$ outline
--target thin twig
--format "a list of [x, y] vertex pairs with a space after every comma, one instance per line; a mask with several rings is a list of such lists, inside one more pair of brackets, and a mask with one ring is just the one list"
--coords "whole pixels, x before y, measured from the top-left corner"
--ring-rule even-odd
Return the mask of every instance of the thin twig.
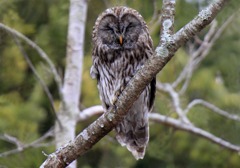
[[100, 105], [95, 105], [97, 106], [93, 106], [85, 109], [80, 112], [79, 115], [78, 121], [81, 121], [86, 120], [91, 117], [97, 115], [99, 115], [103, 113], [103, 107]]
[[35, 43], [27, 37], [21, 33], [1, 23], [0, 24], [0, 28], [7, 32], [8, 32], [14, 35], [25, 42], [30, 46], [36, 50], [43, 60], [45, 60], [48, 65], [50, 68], [56, 83], [57, 84], [60, 97], [61, 99], [62, 97], [62, 80], [57, 72], [57, 71], [54, 65], [46, 53]]
[[17, 138], [7, 134], [2, 134], [4, 135], [0, 135], [0, 139], [13, 144], [18, 148], [22, 148], [23, 145]]
[[152, 17], [148, 24], [149, 26], [150, 24], [150, 28], [152, 24], [156, 22], [156, 21], [159, 16], [159, 14], [156, 0], [153, 0], [153, 9], [154, 9]]
[[187, 87], [191, 77], [192, 77], [193, 72], [196, 68], [194, 62], [195, 64], [195, 59], [199, 57], [204, 57], [203, 54], [206, 49], [209, 49], [213, 46], [208, 45], [210, 39], [216, 31], [216, 21], [214, 21], [210, 24], [211, 26], [207, 34], [205, 35], [204, 40], [204, 41], [199, 42], [199, 40], [200, 39], [196, 38], [193, 39], [198, 41], [195, 43], [201, 44], [199, 48], [195, 50], [194, 49], [189, 53], [190, 57], [187, 64], [182, 71], [176, 80], [172, 84], [175, 89], [185, 78], [185, 81], [181, 89], [180, 90], [180, 94], [183, 94]]
[[16, 145], [18, 147], [15, 149], [11, 150], [1, 153], [0, 152], [0, 157], [4, 157], [21, 152], [29, 148], [36, 148], [48, 146], [53, 145], [53, 142], [47, 143], [41, 143], [44, 141], [48, 138], [53, 137], [54, 133], [54, 131], [55, 130], [51, 129], [50, 130], [43, 135], [43, 136], [38, 139], [34, 141], [29, 144], [24, 144], [21, 142], [15, 137], [13, 137], [9, 135], [4, 135], [0, 136], [0, 139], [4, 140], [4, 141], [12, 143]]
[[[240, 146], [231, 144], [231, 143], [216, 136], [206, 131], [191, 124], [185, 123], [180, 120], [170, 117], [166, 116], [156, 113], [149, 113], [149, 120], [155, 122], [167, 125], [175, 128], [181, 130], [186, 131], [204, 138], [213, 142], [218, 145], [222, 146], [228, 149], [239, 152], [240, 150]], [[217, 112], [219, 114], [231, 119], [238, 121], [240, 121], [240, 117], [236, 115], [229, 114], [228, 112], [224, 111], [213, 105], [205, 101], [201, 100], [195, 100], [189, 104], [187, 109], [185, 110], [189, 110], [197, 104], [206, 105], [212, 110]], [[83, 119], [86, 119], [98, 115], [104, 112], [102, 106], [100, 105], [96, 105], [98, 106], [93, 106], [84, 110], [83, 110], [85, 114], [87, 117]]]
[[219, 108], [216, 106], [204, 100], [200, 99], [196, 99], [194, 100], [188, 104], [187, 108], [184, 111], [185, 114], [187, 114], [190, 110], [191, 109], [195, 106], [198, 105], [202, 105], [202, 106], [207, 108], [211, 110], [211, 112], [213, 112], [225, 117], [232, 120], [239, 121], [240, 121], [240, 116], [232, 114], [231, 114], [228, 112]]
[[151, 113], [150, 115], [149, 113], [149, 119], [153, 121], [173, 127], [177, 129], [182, 130], [198, 135], [215, 143], [216, 144], [221, 146], [225, 148], [236, 152], [240, 152], [240, 146], [236, 145], [233, 144], [218, 137], [202, 129], [190, 124], [184, 123], [180, 120], [175, 119], [170, 117], [164, 116], [160, 114], [155, 113]]
[[19, 39], [13, 34], [12, 35], [14, 40], [19, 49], [23, 56], [30, 68], [33, 72], [40, 84], [48, 98], [50, 102], [51, 108], [53, 112], [53, 114], [55, 117], [57, 121], [60, 125], [62, 128], [62, 125], [56, 113], [56, 111], [54, 105], [54, 101], [52, 95], [49, 90], [47, 86], [38, 73], [28, 56], [24, 49], [20, 43]]
[[156, 86], [157, 90], [160, 90], [166, 92], [170, 95], [172, 99], [172, 103], [176, 112], [178, 115], [180, 119], [181, 120], [185, 123], [191, 124], [191, 123], [183, 111], [182, 107], [181, 106], [180, 99], [179, 95], [170, 84], [166, 83], [167, 84], [163, 84], [159, 82], [157, 82]]
[[[207, 34], [205, 35], [204, 40], [199, 43], [199, 41], [197, 38], [197, 43], [202, 45], [196, 50], [191, 50], [193, 51], [189, 53], [191, 57], [190, 58], [188, 61], [187, 65], [184, 68], [176, 80], [172, 84], [175, 89], [185, 78], [185, 81], [179, 93], [182, 94], [185, 92], [188, 87], [188, 85], [192, 76], [194, 72], [197, 68], [203, 59], [206, 57], [213, 46], [215, 42], [226, 28], [233, 20], [235, 17], [237, 13], [236, 11], [234, 14], [227, 18], [227, 20], [222, 24], [220, 28], [217, 29], [217, 21], [215, 20], [209, 25], [211, 25], [209, 30]], [[195, 40], [196, 42], [196, 37]]]

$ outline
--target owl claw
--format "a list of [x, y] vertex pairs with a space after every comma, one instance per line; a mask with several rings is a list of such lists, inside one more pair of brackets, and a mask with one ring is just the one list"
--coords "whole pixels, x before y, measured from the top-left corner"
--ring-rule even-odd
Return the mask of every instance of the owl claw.
[[[123, 85], [122, 87], [121, 85], [120, 90], [119, 92], [121, 92], [123, 91], [125, 87]], [[119, 93], [119, 95], [118, 96], [121, 94]]]
[[117, 99], [116, 95], [115, 97], [114, 95], [110, 101], [111, 104], [114, 105], [116, 103]]
[[111, 103], [113, 106], [115, 104], [122, 90], [121, 89], [116, 91], [115, 92], [114, 96], [112, 96]]
[[115, 92], [115, 97], [118, 97], [120, 94], [120, 90]]
[[115, 91], [115, 93], [111, 100], [112, 105], [114, 105], [116, 103], [117, 99], [120, 95], [122, 91], [123, 91], [125, 87], [123, 86], [121, 86], [119, 90]]

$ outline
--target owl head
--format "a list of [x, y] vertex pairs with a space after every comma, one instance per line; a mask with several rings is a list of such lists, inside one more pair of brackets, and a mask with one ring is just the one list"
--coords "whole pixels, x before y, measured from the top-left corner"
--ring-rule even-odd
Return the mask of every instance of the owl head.
[[123, 49], [123, 50], [136, 48], [139, 43], [144, 43], [148, 37], [149, 36], [148, 29], [145, 22], [142, 17], [136, 10], [126, 7], [115, 7], [105, 10], [97, 19], [95, 25], [93, 29], [93, 44], [96, 45], [101, 46], [105, 48], [105, 50], [119, 50]]

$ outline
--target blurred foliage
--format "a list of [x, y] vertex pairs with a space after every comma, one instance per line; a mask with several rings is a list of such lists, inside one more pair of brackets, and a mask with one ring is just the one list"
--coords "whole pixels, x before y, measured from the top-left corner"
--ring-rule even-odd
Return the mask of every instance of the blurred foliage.
[[[238, 154], [224, 149], [202, 138], [155, 123], [150, 123], [150, 140], [145, 159], [137, 162], [129, 152], [118, 144], [114, 138], [114, 131], [106, 136], [90, 151], [78, 160], [79, 166], [85, 168], [119, 167], [146, 168], [162, 167], [171, 168], [192, 168], [213, 167], [224, 168], [228, 167], [235, 168], [240, 166], [240, 159]], [[13, 39], [12, 35], [0, 30], [0, 134], [6, 133], [17, 138], [25, 143], [32, 142], [54, 125], [54, 116], [47, 97]], [[203, 62], [193, 76], [187, 91], [181, 98], [183, 107], [189, 102], [196, 98], [204, 99], [234, 114], [240, 115], [240, 49], [240, 34], [239, 30], [240, 18], [239, 13], [232, 23], [228, 26], [214, 46], [209, 55]], [[0, 22], [5, 24], [17, 30], [33, 40], [48, 54], [62, 76], [64, 73], [69, 2], [62, 0], [35, 0], [31, 1], [21, 0], [1, 0], [0, 5]], [[142, 0], [124, 0], [120, 1], [112, 0], [89, 0], [88, 18], [86, 23], [85, 50], [82, 93], [80, 103], [82, 108], [100, 104], [95, 80], [90, 79], [89, 71], [91, 64], [91, 34], [94, 23], [98, 15], [108, 6], [126, 5], [139, 11], [151, 28], [155, 24], [150, 24], [155, 7], [160, 14], [161, 10], [161, 1], [157, 1], [155, 6], [152, 0], [148, 1]], [[240, 144], [240, 124], [215, 114], [203, 107], [197, 106], [189, 112], [189, 118], [198, 126], [236, 144]], [[40, 152], [50, 153], [54, 151], [54, 146], [45, 148], [29, 149], [23, 152], [0, 159], [0, 166], [11, 167], [38, 167], [47, 158]], [[44, 62], [34, 50], [21, 41], [22, 46], [42, 78], [51, 90], [56, 108], [60, 105], [56, 86]], [[200, 4], [193, 0], [177, 1], [176, 10], [175, 30], [178, 30], [192, 19], [206, 3]], [[173, 82], [179, 74], [189, 58], [183, 46], [175, 55], [176, 55], [157, 77], [163, 82]], [[169, 95], [162, 93], [157, 93], [154, 111], [166, 115], [174, 117], [175, 113], [171, 105]], [[238, 0], [232, 0], [217, 18], [219, 26], [234, 12], [240, 8]], [[0, 140], [0, 153], [15, 148], [13, 144]], [[152, 36], [155, 47], [158, 43], [159, 33], [158, 27], [153, 29]], [[97, 118], [93, 118], [78, 125], [78, 132], [84, 128]], [[198, 34], [202, 39], [207, 29]]]

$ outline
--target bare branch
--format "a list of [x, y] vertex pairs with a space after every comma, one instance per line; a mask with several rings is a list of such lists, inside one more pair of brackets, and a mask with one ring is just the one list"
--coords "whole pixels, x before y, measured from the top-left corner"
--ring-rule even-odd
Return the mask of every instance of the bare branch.
[[4, 135], [0, 135], [0, 139], [4, 140], [5, 141], [13, 144], [16, 145], [17, 148], [20, 149], [21, 149], [23, 145], [17, 138], [7, 134], [2, 134]]
[[149, 119], [151, 119], [153, 121], [170, 126], [174, 128], [182, 130], [198, 135], [215, 143], [225, 148], [236, 152], [240, 152], [240, 146], [235, 145], [216, 136], [204, 130], [194, 126], [190, 124], [184, 123], [182, 121], [165, 116], [155, 113], [151, 113], [153, 114], [149, 114]]
[[85, 109], [79, 113], [79, 117], [78, 121], [81, 121], [86, 120], [91, 117], [95, 115], [99, 115], [103, 113], [103, 107], [100, 105], [96, 105], [98, 106], [93, 106], [86, 109]]
[[161, 20], [162, 14], [161, 16], [161, 11], [158, 11], [157, 2], [156, 0], [153, 0], [153, 6], [154, 10], [153, 15], [151, 19], [148, 24], [149, 26], [149, 32], [151, 36], [155, 30], [159, 30], [159, 27], [161, 23], [162, 18]]
[[11, 28], [1, 23], [0, 24], [0, 28], [7, 32], [12, 34], [18, 38], [24, 41], [25, 42], [34, 49], [35, 49], [44, 61], [46, 61], [46, 62], [50, 68], [56, 83], [57, 83], [59, 94], [61, 98], [62, 96], [62, 81], [54, 65], [46, 53], [35, 43], [27, 37], [14, 29]]
[[190, 80], [192, 76], [193, 72], [196, 68], [195, 66], [197, 66], [195, 62], [196, 62], [195, 60], [200, 57], [202, 58], [206, 56], [207, 52], [203, 52], [212, 48], [212, 45], [209, 45], [209, 42], [211, 38], [216, 31], [217, 22], [215, 20], [210, 24], [211, 26], [207, 34], [205, 35], [204, 40], [204, 41], [199, 42], [199, 40], [198, 38], [194, 38], [196, 39], [198, 44], [201, 44], [199, 48], [196, 50], [194, 50], [194, 49], [189, 52], [190, 58], [187, 64], [182, 71], [178, 77], [173, 83], [173, 87], [176, 88], [185, 78], [185, 81], [180, 91], [180, 94], [183, 94], [187, 88]]
[[[180, 43], [181, 44], [186, 43], [186, 41], [187, 41], [199, 32], [200, 29], [201, 31], [203, 24], [205, 28], [205, 26], [211, 23], [217, 14], [223, 7], [228, 1], [229, 0], [219, 0], [215, 1], [210, 5], [199, 13], [194, 19], [185, 26], [178, 31], [173, 37], [175, 41]], [[200, 24], [197, 23], [202, 23]]]
[[201, 54], [196, 53], [196, 59], [194, 63], [196, 68], [194, 69], [196, 69], [199, 64], [208, 54], [212, 47], [216, 41], [222, 34], [222, 33], [226, 28], [233, 20], [235, 17], [237, 13], [238, 12], [236, 12], [229, 17], [228, 17], [226, 21], [217, 29], [217, 21], [214, 21], [212, 25], [213, 25], [210, 29], [208, 34], [207, 35], [204, 39], [203, 43], [203, 47], [201, 48], [199, 48], [199, 53], [203, 53]]
[[168, 93], [171, 96], [174, 108], [180, 119], [182, 121], [186, 123], [191, 124], [191, 123], [188, 118], [187, 118], [185, 113], [183, 111], [181, 107], [181, 105], [179, 95], [173, 88], [170, 84], [163, 84], [159, 82], [157, 82], [156, 87], [159, 90], [161, 90]]
[[198, 38], [195, 38], [195, 41], [200, 45], [197, 50], [188, 50], [190, 51], [189, 54], [191, 56], [187, 64], [182, 71], [178, 77], [173, 83], [173, 87], [176, 88], [185, 78], [185, 81], [179, 93], [182, 94], [186, 91], [187, 88], [193, 73], [194, 73], [194, 70], [196, 70], [198, 66], [201, 62], [208, 54], [209, 52], [212, 48], [215, 42], [226, 28], [232, 21], [237, 13], [236, 11], [235, 13], [228, 18], [221, 26], [221, 27], [217, 29], [217, 21], [215, 20], [210, 24], [211, 26], [208, 32], [205, 36], [203, 41], [200, 42]]
[[154, 32], [154, 31], [158, 30], [161, 23], [161, 16], [159, 16], [158, 20], [155, 22], [150, 26], [149, 27], [149, 32], [151, 36]]
[[158, 17], [160, 17], [157, 6], [157, 4], [156, 0], [153, 0], [153, 9], [154, 9], [152, 17], [148, 24], [149, 25], [151, 25], [156, 22], [157, 19], [158, 21]]
[[175, 0], [170, 0], [172, 1], [167, 0], [163, 0], [162, 13], [161, 20], [160, 43], [163, 44], [169, 41], [169, 39], [173, 33], [174, 25], [175, 7]]
[[32, 63], [24, 49], [20, 43], [18, 38], [13, 34], [12, 35], [14, 40], [19, 49], [26, 61], [30, 68], [33, 72], [40, 84], [48, 98], [50, 102], [52, 110], [53, 110], [53, 113], [57, 121], [61, 126], [61, 124], [56, 113], [56, 111], [54, 105], [54, 101], [52, 95], [49, 90], [45, 83], [40, 76]]
[[210, 103], [204, 100], [200, 99], [196, 99], [194, 100], [188, 104], [187, 108], [184, 111], [185, 114], [187, 114], [190, 110], [191, 109], [195, 106], [197, 105], [201, 105], [211, 110], [211, 112], [213, 112], [225, 117], [232, 120], [239, 121], [240, 121], [240, 116], [232, 114], [228, 113], [230, 112], [225, 111]]
[[5, 134], [4, 135], [0, 135], [0, 139], [4, 140], [4, 141], [12, 143], [16, 145], [17, 147], [17, 148], [12, 150], [1, 153], [0, 152], [0, 157], [4, 157], [21, 152], [29, 148], [36, 148], [48, 146], [53, 144], [52, 142], [48, 143], [42, 143], [48, 138], [53, 137], [54, 133], [53, 129], [51, 129], [41, 137], [38, 139], [34, 141], [29, 144], [25, 144], [21, 142], [15, 137]]
[[[191, 124], [185, 123], [181, 121], [183, 120], [176, 119], [156, 113], [149, 113], [149, 120], [155, 122], [163, 124], [169, 126], [173, 127], [176, 129], [182, 130], [196, 135], [204, 138], [213, 142], [218, 145], [222, 146], [228, 149], [239, 152], [240, 150], [240, 146], [234, 145], [229, 142], [222, 139], [206, 131]], [[229, 114], [228, 112], [224, 111], [213, 105], [203, 100], [195, 100], [189, 104], [187, 109], [183, 112], [185, 112], [193, 107], [198, 104], [203, 105], [212, 110], [219, 114], [231, 119], [238, 121], [240, 121], [240, 117], [236, 115]], [[98, 115], [104, 112], [102, 106], [98, 105], [99, 106], [94, 106], [83, 110], [85, 114], [82, 116], [88, 116], [85, 118], [83, 117], [82, 119], [87, 119], [96, 115]]]

